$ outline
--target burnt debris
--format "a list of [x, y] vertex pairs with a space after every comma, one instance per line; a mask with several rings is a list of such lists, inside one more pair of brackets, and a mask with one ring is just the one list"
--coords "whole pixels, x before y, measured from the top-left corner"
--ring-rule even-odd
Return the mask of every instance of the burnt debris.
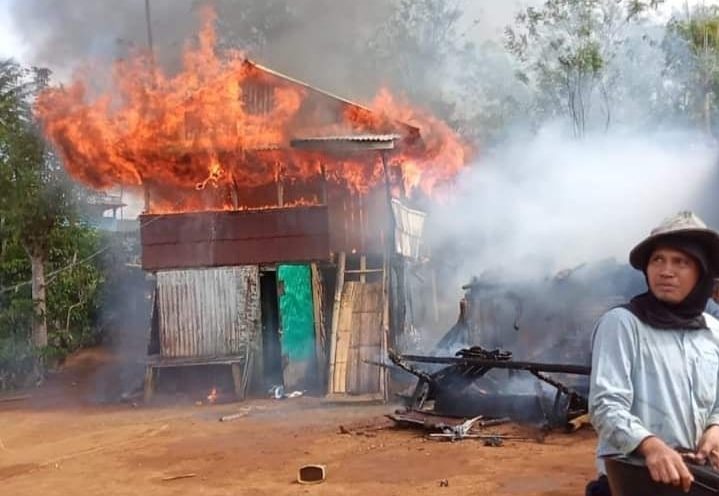
[[[567, 426], [570, 420], [587, 413], [587, 396], [557, 378], [562, 375], [588, 375], [591, 369], [587, 366], [513, 361], [511, 352], [500, 350], [486, 350], [479, 346], [459, 350], [453, 357], [439, 356], [402, 355], [389, 351], [390, 360], [398, 367], [416, 376], [418, 380], [407, 406], [410, 411], [423, 411], [429, 403], [433, 403], [432, 411], [437, 414], [458, 417], [509, 417], [515, 420], [542, 424], [550, 427]], [[525, 373], [525, 377], [516, 380], [526, 381], [526, 372], [555, 391], [550, 403], [546, 400], [545, 388], [535, 385], [534, 390], [522, 391], [512, 388], [512, 382], [521, 373]], [[431, 372], [419, 367], [414, 364], [429, 364], [441, 367]], [[490, 372], [500, 372], [492, 377]]]

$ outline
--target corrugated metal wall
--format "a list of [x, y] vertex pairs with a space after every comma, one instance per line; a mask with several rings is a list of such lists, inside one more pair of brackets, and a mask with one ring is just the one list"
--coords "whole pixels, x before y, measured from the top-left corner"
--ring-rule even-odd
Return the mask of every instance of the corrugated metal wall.
[[259, 337], [260, 314], [259, 271], [258, 266], [240, 266], [234, 267], [165, 271], [157, 272], [160, 354], [164, 357], [187, 357], [246, 356], [250, 344]]

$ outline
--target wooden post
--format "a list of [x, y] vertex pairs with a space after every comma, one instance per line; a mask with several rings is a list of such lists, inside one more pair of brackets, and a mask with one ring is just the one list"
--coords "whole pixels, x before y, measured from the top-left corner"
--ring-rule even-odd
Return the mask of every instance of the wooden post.
[[366, 276], [367, 264], [366, 255], [361, 255], [360, 260], [360, 282], [362, 283], [366, 283]]
[[[359, 233], [360, 237], [359, 244], [359, 253], [365, 253], [365, 242], [366, 234], [365, 223], [364, 206], [363, 197], [360, 195], [358, 198], [359, 222]], [[363, 279], [362, 282], [366, 282]]]
[[[388, 346], [389, 322], [389, 306], [388, 277], [389, 273], [388, 268], [388, 261], [385, 257], [383, 261], [382, 283], [383, 293], [383, 309], [381, 345], [381, 356], [383, 357], [387, 356]], [[382, 393], [384, 402], [388, 400], [389, 392], [389, 379], [390, 375], [387, 368], [381, 366], [380, 371], [380, 392]]]
[[350, 242], [350, 227], [347, 221], [349, 217], [347, 213], [347, 195], [342, 195], [342, 220], [344, 227], [345, 244], [344, 245], [345, 250], [351, 249]]
[[328, 197], [327, 188], [327, 182], [326, 165], [322, 162], [320, 162], [320, 168], [322, 181], [321, 182], [321, 196], [320, 200], [323, 205], [326, 205], [328, 200], [327, 195]]
[[234, 209], [239, 209], [239, 191], [238, 184], [233, 175], [230, 171], [230, 193], [232, 204]]
[[436, 268], [432, 265], [430, 269], [432, 296], [433, 305], [434, 319], [435, 324], [439, 323], [438, 293], [437, 284], [437, 277]]
[[231, 364], [231, 370], [233, 381], [234, 390], [235, 396], [237, 400], [244, 400], [243, 375], [240, 368], [240, 364], [236, 362]]
[[324, 384], [326, 378], [327, 366], [326, 343], [326, 334], [323, 315], [323, 296], [324, 292], [321, 273], [316, 262], [311, 264], [312, 282], [313, 308], [315, 327], [315, 346], [317, 373], [317, 384]]
[[350, 220], [349, 218], [350, 231], [352, 235], [350, 239], [352, 254], [355, 254], [358, 248], [357, 238], [358, 232], [356, 224], [356, 215], [355, 217], [356, 209], [356, 204], [354, 194], [349, 198], [351, 199], [350, 208]]
[[395, 350], [397, 344], [397, 340], [403, 331], [405, 314], [404, 295], [404, 278], [402, 260], [396, 254], [396, 244], [395, 237], [396, 223], [392, 206], [392, 198], [389, 171], [389, 166], [387, 162], [387, 156], [385, 151], [381, 151], [380, 154], [383, 166], [385, 186], [389, 219], [386, 254], [388, 266], [388, 276], [387, 280], [388, 288], [389, 312], [389, 342], [391, 347]]
[[144, 402], [148, 403], [151, 401], [155, 388], [156, 372], [153, 366], [148, 364], [146, 367], [144, 382]]
[[337, 344], [337, 336], [341, 301], [344, 284], [344, 280], [346, 260], [346, 252], [340, 252], [338, 257], [337, 268], [336, 282], [334, 299], [331, 325], [330, 348], [329, 368], [328, 379], [328, 389], [327, 393], [330, 394], [334, 392], [333, 382], [335, 369], [336, 352]]
[[277, 198], [278, 206], [283, 208], [284, 204], [284, 186], [282, 176], [282, 167], [279, 161], [276, 164], [276, 176], [277, 194]]
[[150, 213], [151, 203], [149, 186], [146, 184], [143, 185], [144, 195], [144, 213]]

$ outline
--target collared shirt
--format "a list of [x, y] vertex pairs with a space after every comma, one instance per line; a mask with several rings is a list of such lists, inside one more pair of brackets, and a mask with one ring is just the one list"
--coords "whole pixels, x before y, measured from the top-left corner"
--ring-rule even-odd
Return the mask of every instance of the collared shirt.
[[[645, 324], [624, 308], [616, 308], [607, 312], [599, 321], [593, 335], [592, 370], [590, 381], [589, 410], [592, 423], [599, 435], [597, 455], [628, 454], [636, 449], [646, 436], [655, 435], [672, 447], [695, 449], [704, 430], [710, 425], [719, 423], [719, 321], [706, 313], [705, 317], [709, 330], [671, 330], [657, 329]], [[603, 461], [598, 457], [597, 465], [600, 473], [604, 473]]]

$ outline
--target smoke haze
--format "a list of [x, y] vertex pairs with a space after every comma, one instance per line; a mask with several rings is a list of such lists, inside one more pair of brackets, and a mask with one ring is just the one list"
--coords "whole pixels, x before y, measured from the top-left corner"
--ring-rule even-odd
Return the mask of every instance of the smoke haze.
[[561, 270], [612, 257], [625, 264], [630, 249], [664, 218], [684, 209], [706, 210], [706, 200], [712, 196], [710, 185], [716, 180], [717, 147], [698, 135], [680, 131], [659, 133], [648, 135], [609, 133], [578, 140], [565, 137], [557, 127], [548, 126], [537, 134], [499, 147], [484, 154], [458, 181], [450, 202], [435, 210], [427, 227], [434, 253], [452, 253], [457, 279], [452, 286], [456, 291], [472, 277], [487, 271], [500, 271], [504, 280], [525, 281], [549, 277]]

